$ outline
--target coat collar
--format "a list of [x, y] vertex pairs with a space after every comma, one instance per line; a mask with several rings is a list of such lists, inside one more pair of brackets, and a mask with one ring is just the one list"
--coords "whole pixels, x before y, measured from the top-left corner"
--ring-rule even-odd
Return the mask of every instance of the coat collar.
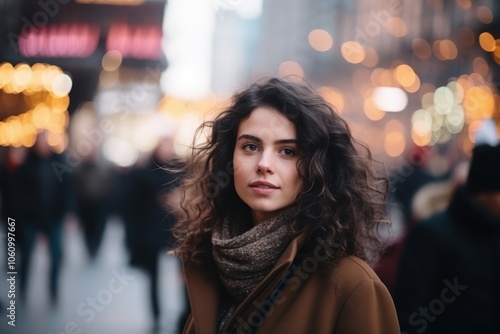
[[[216, 325], [217, 313], [219, 305], [220, 293], [223, 286], [219, 278], [215, 275], [209, 275], [206, 270], [193, 266], [184, 266], [184, 269], [191, 308], [192, 317], [196, 333], [207, 334], [214, 334], [216, 331]], [[301, 246], [303, 245], [307, 235], [303, 233], [294, 238], [280, 257], [270, 272], [263, 280], [247, 297], [236, 309], [233, 316], [227, 323], [226, 328], [230, 328], [237, 324], [237, 318], [245, 315], [253, 310], [255, 300], [265, 300], [271, 293], [293, 262]]]

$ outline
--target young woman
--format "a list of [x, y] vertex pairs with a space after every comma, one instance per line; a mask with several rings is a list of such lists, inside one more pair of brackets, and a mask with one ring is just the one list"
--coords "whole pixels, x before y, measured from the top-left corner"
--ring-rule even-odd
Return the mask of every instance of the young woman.
[[386, 288], [367, 263], [375, 258], [381, 247], [376, 231], [379, 224], [386, 223], [383, 211], [386, 187], [384, 180], [376, 177], [369, 163], [370, 153], [364, 158], [357, 150], [363, 147], [353, 140], [347, 125], [317, 93], [306, 85], [274, 78], [254, 85], [234, 96], [232, 104], [213, 121], [203, 123], [198, 134], [208, 134], [208, 141], [194, 147], [188, 159], [184, 176], [182, 208], [184, 213], [175, 228], [178, 244], [176, 251], [183, 261], [191, 311], [183, 333], [400, 333], [393, 302]]

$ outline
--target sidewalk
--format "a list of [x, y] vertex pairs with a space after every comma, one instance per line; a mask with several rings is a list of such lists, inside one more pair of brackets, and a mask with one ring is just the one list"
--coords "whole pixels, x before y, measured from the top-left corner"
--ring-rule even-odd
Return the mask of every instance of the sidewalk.
[[[111, 333], [130, 334], [145, 334], [152, 333], [152, 319], [149, 303], [148, 279], [144, 273], [127, 265], [127, 252], [124, 246], [124, 227], [118, 219], [109, 219], [102, 245], [95, 263], [89, 263], [83, 243], [83, 238], [76, 223], [65, 225], [64, 236], [64, 258], [60, 281], [60, 300], [56, 307], [49, 306], [48, 281], [49, 259], [45, 239], [38, 240], [32, 262], [31, 275], [28, 287], [26, 304], [21, 306], [16, 299], [16, 327], [7, 324], [7, 290], [6, 271], [1, 272], [0, 291], [0, 301], [2, 312], [0, 323], [0, 333], [9, 334], [107, 334]], [[174, 257], [164, 254], [160, 261], [160, 298], [162, 317], [160, 334], [174, 334], [176, 321], [184, 305], [180, 293], [181, 285], [178, 262]], [[0, 266], [6, 269], [6, 248], [4, 231], [1, 231], [0, 254]]]

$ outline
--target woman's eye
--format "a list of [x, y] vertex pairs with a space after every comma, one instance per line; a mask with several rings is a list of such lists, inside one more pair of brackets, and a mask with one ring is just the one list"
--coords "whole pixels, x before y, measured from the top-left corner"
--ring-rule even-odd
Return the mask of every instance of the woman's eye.
[[258, 150], [258, 149], [257, 145], [253, 144], [245, 144], [243, 147], [244, 150], [249, 151], [254, 151]]
[[286, 156], [293, 156], [295, 155], [295, 151], [291, 149], [287, 148], [283, 149], [282, 148], [282, 153]]

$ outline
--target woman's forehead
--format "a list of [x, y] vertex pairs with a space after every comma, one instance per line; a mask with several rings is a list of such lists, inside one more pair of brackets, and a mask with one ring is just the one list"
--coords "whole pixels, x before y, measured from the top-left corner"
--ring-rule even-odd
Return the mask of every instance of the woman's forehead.
[[273, 108], [267, 107], [258, 107], [251, 112], [249, 116], [240, 122], [238, 129], [238, 136], [245, 132], [253, 132], [251, 134], [263, 139], [271, 135], [280, 137], [283, 136], [287, 139], [294, 139], [296, 136], [296, 129], [294, 124], [282, 113]]

